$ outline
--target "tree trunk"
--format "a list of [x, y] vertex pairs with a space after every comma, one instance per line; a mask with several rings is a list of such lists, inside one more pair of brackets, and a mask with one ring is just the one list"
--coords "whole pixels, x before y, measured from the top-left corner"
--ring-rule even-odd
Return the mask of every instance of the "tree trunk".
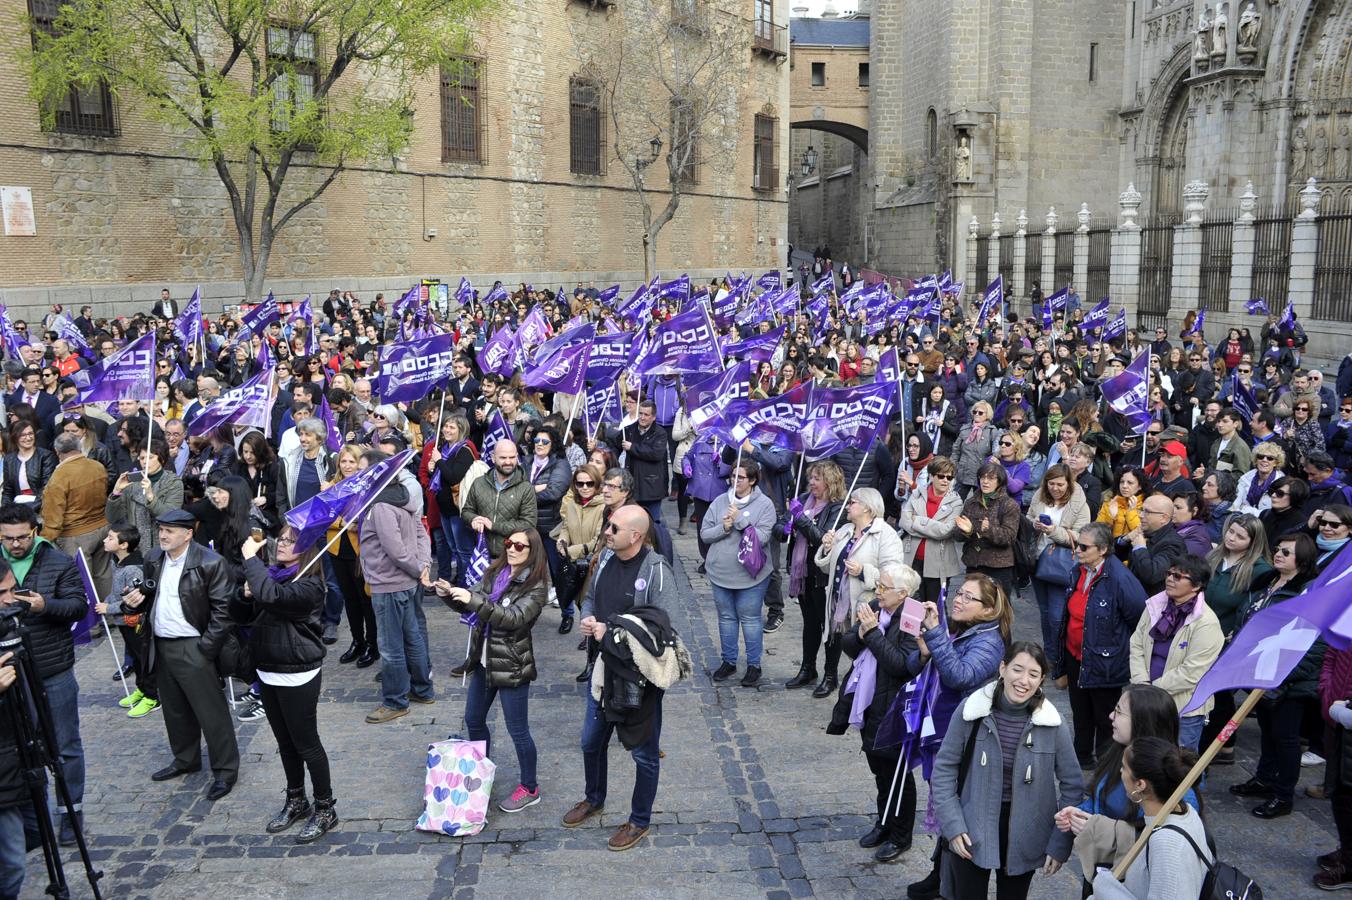
[[[272, 247], [272, 240], [265, 234], [259, 241], [259, 245], [252, 253], [252, 266], [247, 263], [243, 273], [245, 290], [244, 303], [249, 304], [256, 304], [262, 300], [268, 264]], [[241, 234], [241, 247], [245, 237]]]

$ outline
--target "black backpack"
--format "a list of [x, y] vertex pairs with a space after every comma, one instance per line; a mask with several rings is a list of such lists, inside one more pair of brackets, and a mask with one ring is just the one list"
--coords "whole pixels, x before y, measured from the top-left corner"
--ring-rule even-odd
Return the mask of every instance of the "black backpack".
[[1233, 866], [1213, 858], [1209, 859], [1203, 853], [1194, 840], [1185, 830], [1175, 825], [1163, 825], [1162, 829], [1172, 830], [1182, 835], [1207, 869], [1198, 900], [1263, 900], [1263, 893], [1261, 888], [1255, 881]]

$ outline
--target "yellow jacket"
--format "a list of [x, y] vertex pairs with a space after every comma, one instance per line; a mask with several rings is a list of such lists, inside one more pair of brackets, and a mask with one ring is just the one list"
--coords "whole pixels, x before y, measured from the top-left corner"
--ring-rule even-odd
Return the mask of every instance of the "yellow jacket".
[[[1095, 521], [1111, 525], [1114, 539], [1121, 537], [1140, 526], [1140, 510], [1143, 501], [1141, 497], [1137, 497], [1128, 499], [1115, 495], [1103, 503]], [[1116, 515], [1113, 514], [1113, 507], [1116, 503]]]

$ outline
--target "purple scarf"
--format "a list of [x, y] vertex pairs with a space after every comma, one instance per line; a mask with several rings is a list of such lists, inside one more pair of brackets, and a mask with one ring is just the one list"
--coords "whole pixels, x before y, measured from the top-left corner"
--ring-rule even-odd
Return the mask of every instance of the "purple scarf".
[[1274, 479], [1279, 472], [1275, 467], [1273, 471], [1266, 479], [1260, 481], [1255, 473], [1255, 477], [1252, 482], [1246, 496], [1247, 505], [1253, 507], [1257, 507], [1259, 501], [1265, 493], [1268, 486]]
[[[789, 595], [795, 597], [802, 597], [807, 575], [807, 566], [808, 542], [801, 538], [794, 541], [790, 562], [790, 576]], [[807, 501], [804, 505], [800, 514], [815, 519], [816, 515], [826, 504], [826, 500], [820, 500], [809, 493]]]
[[299, 570], [299, 565], [295, 564], [285, 567], [274, 564], [269, 567], [268, 572], [269, 576], [276, 582], [284, 582], [289, 580], [295, 576]]
[[[856, 659], [845, 684], [844, 693], [853, 695], [848, 723], [857, 729], [862, 729], [865, 714], [873, 699], [876, 687], [877, 661], [870, 649], [865, 648]], [[879, 609], [878, 628], [885, 631], [892, 618], [892, 613], [885, 610]]]
[[[487, 602], [491, 604], [498, 604], [502, 596], [512, 581], [512, 573], [510, 565], [504, 564], [497, 574], [492, 587], [487, 597]], [[461, 614], [461, 622], [471, 627], [479, 625], [480, 621], [477, 613], [469, 612]], [[490, 634], [490, 626], [485, 622], [482, 629], [485, 638]]]
[[1170, 600], [1166, 599], [1166, 605], [1160, 617], [1150, 631], [1151, 636], [1156, 642], [1171, 639], [1185, 620], [1192, 612], [1200, 595], [1195, 595], [1190, 601], [1179, 605]]

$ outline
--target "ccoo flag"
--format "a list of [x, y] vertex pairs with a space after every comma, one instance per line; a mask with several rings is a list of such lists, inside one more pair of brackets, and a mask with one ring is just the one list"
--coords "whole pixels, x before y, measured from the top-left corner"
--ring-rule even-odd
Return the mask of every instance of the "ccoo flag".
[[837, 388], [819, 388], [813, 392], [804, 427], [807, 458], [814, 461], [833, 455], [851, 447], [865, 451], [887, 427], [899, 384], [895, 381], [881, 380], [871, 384]]
[[82, 548], [77, 548], [76, 564], [86, 595], [88, 610], [82, 618], [71, 625], [71, 631], [73, 642], [78, 645], [90, 643], [92, 639], [92, 631], [99, 619], [96, 606], [100, 599]]
[[452, 366], [456, 353], [453, 334], [446, 333], [419, 339], [391, 343], [382, 350], [380, 358], [380, 373], [374, 386], [376, 392], [386, 403], [413, 402], [423, 399], [436, 385], [446, 383], [452, 376]]
[[1246, 312], [1250, 315], [1260, 314], [1265, 315], [1270, 315], [1268, 304], [1264, 298], [1258, 297], [1246, 302]]
[[1003, 308], [1004, 298], [1003, 275], [997, 275], [996, 279], [988, 285], [983, 296], [983, 300], [978, 313], [977, 321], [978, 327], [986, 321], [992, 312]]
[[209, 404], [188, 425], [188, 434], [194, 436], [204, 435], [221, 426], [226, 424], [252, 426], [266, 429], [270, 424], [273, 401], [271, 394], [272, 370], [268, 369], [260, 372], [237, 387], [223, 393]]
[[1102, 395], [1113, 409], [1127, 418], [1134, 433], [1144, 434], [1151, 419], [1148, 400], [1149, 388], [1148, 368], [1150, 355], [1148, 350], [1140, 353], [1123, 372], [1103, 382], [1101, 386]]
[[263, 336], [268, 326], [280, 320], [280, 309], [274, 294], [270, 291], [266, 298], [252, 309], [248, 311], [241, 317], [239, 330], [236, 334], [232, 343], [238, 343], [246, 340], [254, 335]]
[[1125, 308], [1123, 308], [1115, 318], [1106, 325], [1101, 335], [1102, 341], [1109, 342], [1125, 336], [1127, 329], [1127, 318]]
[[529, 387], [573, 395], [581, 392], [587, 371], [591, 342], [586, 342], [563, 347], [529, 371], [523, 374], [522, 384]]
[[503, 325], [484, 345], [476, 355], [481, 371], [485, 373], [491, 372], [504, 377], [510, 377], [516, 368], [514, 359], [516, 347], [515, 334], [509, 326]]
[[1085, 331], [1101, 329], [1107, 323], [1110, 310], [1110, 297], [1104, 297], [1087, 313], [1081, 323], [1081, 330]]
[[326, 534], [330, 527], [340, 518], [349, 523], [354, 522], [397, 475], [402, 467], [413, 457], [416, 451], [409, 449], [379, 462], [333, 485], [286, 513], [286, 521], [297, 533], [296, 552], [305, 552]]
[[155, 332], [151, 331], [87, 369], [88, 380], [85, 386], [79, 388], [78, 396], [70, 405], [101, 401], [106, 402], [125, 400], [151, 401], [154, 397]]
[[700, 307], [674, 316], [658, 326], [651, 345], [635, 367], [637, 375], [660, 374], [676, 374], [688, 372], [715, 372], [721, 370], [722, 365], [716, 342], [716, 333], [706, 308]]
[[184, 347], [192, 346], [198, 343], [201, 337], [202, 321], [202, 311], [200, 287], [194, 291], [192, 296], [174, 322], [173, 327], [174, 334], [178, 337]]

